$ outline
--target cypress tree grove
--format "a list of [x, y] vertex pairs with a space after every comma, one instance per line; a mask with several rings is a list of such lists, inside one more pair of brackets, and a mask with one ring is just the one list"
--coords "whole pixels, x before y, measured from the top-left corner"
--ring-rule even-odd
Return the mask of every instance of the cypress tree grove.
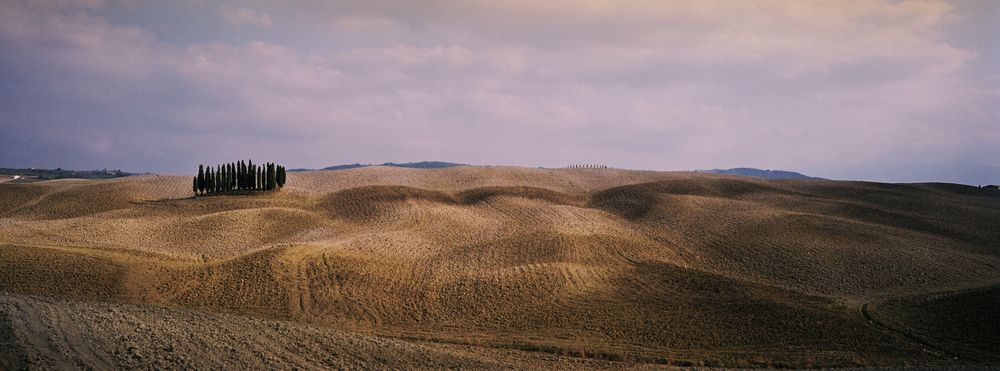
[[285, 167], [274, 163], [267, 162], [260, 165], [253, 164], [252, 160], [240, 161], [223, 164], [218, 164], [214, 167], [205, 165], [199, 165], [198, 174], [192, 178], [192, 190], [196, 195], [206, 195], [220, 193], [226, 193], [238, 190], [267, 190], [272, 191], [283, 187], [287, 179]]

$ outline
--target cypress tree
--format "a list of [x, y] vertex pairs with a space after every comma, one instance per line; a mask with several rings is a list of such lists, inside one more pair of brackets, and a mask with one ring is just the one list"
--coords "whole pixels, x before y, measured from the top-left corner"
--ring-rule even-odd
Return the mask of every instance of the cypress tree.
[[252, 162], [252, 160], [248, 160], [248, 189], [255, 190], [257, 185], [256, 166]]
[[268, 173], [267, 178], [267, 186], [268, 190], [274, 190], [276, 187], [276, 181], [275, 176], [276, 176], [274, 163], [269, 163], [267, 169]]
[[204, 168], [203, 170], [203, 165], [200, 164], [198, 173], [197, 178], [197, 184], [198, 188], [203, 195], [205, 192], [206, 186]]
[[278, 188], [282, 188], [285, 183], [286, 179], [286, 174], [284, 166], [278, 166], [277, 182]]
[[258, 190], [262, 190], [263, 181], [262, 170], [264, 170], [260, 167], [258, 167], [256, 173], [256, 189]]
[[221, 165], [217, 164], [216, 168], [215, 177], [215, 191], [217, 192], [221, 191], [222, 180], [221, 177]]
[[196, 176], [193, 177], [193, 182], [192, 189], [195, 195], [197, 196], [198, 194], [198, 177]]
[[228, 166], [226, 165], [222, 165], [222, 183], [220, 187], [221, 191], [223, 191], [223, 192], [227, 190], [228, 182]]
[[206, 174], [206, 192], [209, 194], [213, 193], [214, 189], [214, 180], [213, 171], [211, 167], [207, 167]]

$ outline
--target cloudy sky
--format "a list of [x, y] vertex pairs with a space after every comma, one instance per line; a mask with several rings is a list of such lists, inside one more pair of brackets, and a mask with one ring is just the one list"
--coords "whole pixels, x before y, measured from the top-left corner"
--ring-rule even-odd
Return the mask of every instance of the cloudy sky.
[[828, 178], [891, 181], [949, 181], [975, 184], [1000, 182], [1000, 1], [601, 1], [597, 0], [417, 1], [225, 1], [5, 0], [0, 7], [0, 167], [116, 168], [167, 173], [188, 173], [199, 164], [248, 158], [277, 161], [291, 167], [321, 167], [340, 163], [435, 160], [469, 163], [557, 167], [575, 163], [600, 163], [615, 167], [673, 170], [747, 166], [798, 171]]

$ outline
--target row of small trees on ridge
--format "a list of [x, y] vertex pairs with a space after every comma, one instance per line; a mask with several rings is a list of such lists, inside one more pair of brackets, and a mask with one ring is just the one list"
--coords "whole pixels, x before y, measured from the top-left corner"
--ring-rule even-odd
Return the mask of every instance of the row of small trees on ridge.
[[251, 160], [232, 163], [211, 166], [199, 165], [198, 173], [193, 180], [193, 190], [196, 195], [227, 193], [237, 191], [264, 191], [280, 189], [285, 184], [286, 174], [284, 167], [273, 163], [266, 163], [262, 165], [253, 164]]

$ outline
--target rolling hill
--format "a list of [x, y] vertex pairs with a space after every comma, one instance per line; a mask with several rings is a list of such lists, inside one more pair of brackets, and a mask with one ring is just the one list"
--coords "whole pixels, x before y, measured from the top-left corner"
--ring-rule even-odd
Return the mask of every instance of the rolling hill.
[[721, 169], [703, 170], [699, 172], [734, 175], [754, 177], [768, 179], [822, 179], [808, 176], [797, 172], [778, 170], [769, 170], [753, 168], [734, 168], [730, 169]]
[[[1000, 193], [952, 184], [891, 184], [818, 180], [774, 180], [707, 173], [465, 166], [428, 170], [385, 165], [332, 171], [293, 173], [282, 191], [264, 195], [191, 198], [190, 178], [148, 175], [104, 180], [64, 180], [0, 185], [0, 325], [0, 349], [6, 366], [66, 364], [131, 367], [251, 367], [268, 362], [301, 367], [366, 367], [609, 368], [662, 364], [750, 367], [995, 365], [997, 354], [989, 313], [998, 306], [993, 286], [1000, 278]], [[979, 347], [962, 343], [969, 330], [979, 340]], [[115, 336], [131, 339], [130, 347], [116, 345]], [[189, 323], [179, 329], [170, 320]]]

